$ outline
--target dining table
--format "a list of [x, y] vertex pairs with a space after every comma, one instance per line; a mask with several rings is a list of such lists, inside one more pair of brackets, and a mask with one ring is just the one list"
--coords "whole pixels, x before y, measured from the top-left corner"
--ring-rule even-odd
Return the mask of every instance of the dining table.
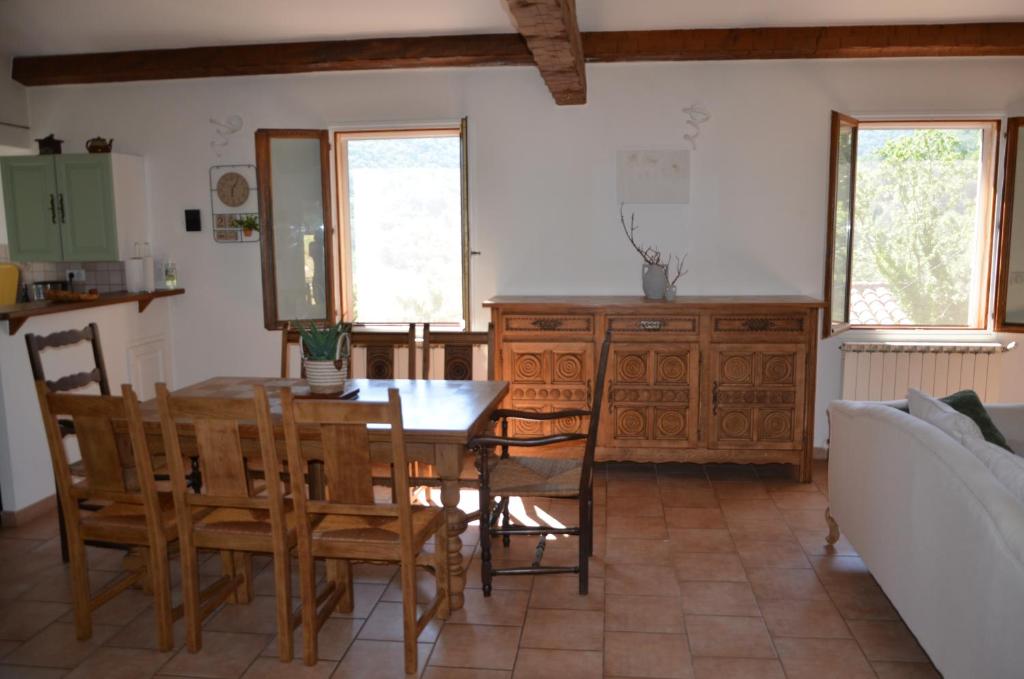
[[[449, 529], [449, 561], [451, 604], [453, 609], [461, 608], [464, 602], [465, 574], [463, 563], [461, 535], [467, 527], [466, 514], [458, 508], [460, 496], [460, 475], [470, 439], [491, 427], [491, 415], [508, 393], [508, 382], [502, 381], [406, 380], [355, 379], [346, 381], [343, 393], [358, 389], [351, 401], [387, 401], [387, 391], [394, 387], [400, 392], [407, 453], [410, 462], [422, 462], [432, 466], [440, 483], [440, 501], [446, 513]], [[249, 377], [215, 377], [172, 391], [173, 395], [185, 397], [238, 398], [251, 397], [253, 385], [262, 385], [267, 392], [280, 453], [284, 457], [284, 437], [281, 412], [280, 392], [289, 387], [297, 397], [311, 397], [307, 381], [300, 379]], [[385, 463], [390, 461], [389, 427], [369, 426], [371, 461]], [[156, 399], [142, 402], [141, 410], [149, 442], [159, 442], [160, 424]], [[258, 435], [254, 426], [239, 428], [240, 436], [255, 441]], [[259, 455], [258, 447], [243, 446], [243, 454]], [[317, 433], [310, 431], [309, 441], [314, 441]], [[160, 452], [151, 444], [151, 453]], [[305, 438], [300, 430], [300, 440]]]

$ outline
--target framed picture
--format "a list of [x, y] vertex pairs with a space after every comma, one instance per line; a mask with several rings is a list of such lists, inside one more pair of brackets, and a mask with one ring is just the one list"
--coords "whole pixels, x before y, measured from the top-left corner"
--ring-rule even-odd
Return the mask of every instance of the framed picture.
[[258, 210], [258, 190], [255, 165], [219, 165], [210, 168], [211, 209], [213, 220], [213, 235], [215, 242], [230, 243], [259, 242], [260, 238], [260, 228]]

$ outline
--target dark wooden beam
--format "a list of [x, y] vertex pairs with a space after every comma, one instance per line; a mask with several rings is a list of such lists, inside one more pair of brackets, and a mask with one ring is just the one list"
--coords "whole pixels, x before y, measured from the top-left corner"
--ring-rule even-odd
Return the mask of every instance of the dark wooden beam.
[[1024, 23], [981, 23], [973, 24], [911, 25], [673, 30], [583, 33], [583, 45], [587, 61], [602, 62], [778, 59], [1016, 56], [1024, 54]]
[[541, 74], [556, 102], [561, 105], [586, 103], [586, 84], [585, 65], [581, 38], [577, 23], [574, 0], [505, 0], [518, 30], [526, 41]]
[[[329, 71], [458, 66], [534, 64], [535, 57], [521, 34], [480, 35], [270, 44], [14, 58], [11, 77], [27, 86]], [[1024, 56], [1024, 23], [981, 23], [975, 24], [720, 29], [604, 32], [581, 33], [583, 53], [589, 62], [785, 59]]]
[[71, 84], [333, 71], [490, 65], [524, 65], [533, 63], [529, 49], [520, 34], [503, 34], [265, 44], [27, 57], [13, 59], [12, 78], [26, 86]]

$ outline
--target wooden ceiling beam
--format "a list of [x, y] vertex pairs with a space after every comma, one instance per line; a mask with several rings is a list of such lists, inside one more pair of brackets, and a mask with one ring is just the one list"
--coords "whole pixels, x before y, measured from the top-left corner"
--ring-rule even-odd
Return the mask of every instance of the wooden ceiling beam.
[[583, 33], [583, 45], [587, 61], [600, 62], [782, 59], [800, 59], [1010, 56], [1024, 55], [1024, 23], [985, 23], [979, 24], [903, 25], [674, 30], [605, 32]]
[[[270, 44], [28, 57], [13, 59], [12, 78], [28, 86], [333, 71], [436, 67], [534, 64], [537, 57], [522, 34], [499, 34]], [[581, 33], [580, 38], [586, 62], [609, 62], [780, 59], [1024, 56], [1024, 23], [982, 23], [974, 24], [674, 30]], [[585, 97], [585, 73], [579, 64], [580, 93]], [[552, 92], [565, 89], [557, 83]]]
[[534, 63], [530, 52], [520, 34], [501, 34], [351, 40], [223, 46], [29, 57], [18, 57], [13, 60], [12, 79], [27, 86], [73, 84], [335, 71], [490, 65], [525, 65]]
[[582, 42], [577, 22], [574, 0], [505, 0], [519, 32], [525, 40], [533, 56], [534, 61], [557, 104], [562, 105], [586, 104], [586, 76]]

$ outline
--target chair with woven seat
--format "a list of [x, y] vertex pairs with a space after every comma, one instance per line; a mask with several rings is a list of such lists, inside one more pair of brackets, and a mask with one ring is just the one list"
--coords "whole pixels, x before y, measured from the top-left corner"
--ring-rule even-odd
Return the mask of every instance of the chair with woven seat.
[[[299, 617], [291, 609], [290, 551], [295, 544], [294, 513], [290, 511], [286, 487], [282, 484], [268, 397], [263, 386], [254, 385], [252, 399], [177, 397], [170, 394], [165, 384], [158, 383], [157, 394], [163, 439], [172, 478], [174, 501], [179, 524], [183, 597], [188, 651], [197, 652], [202, 648], [201, 623], [224, 602], [248, 604], [253, 596], [252, 554], [261, 553], [273, 555], [279, 659], [290, 662], [293, 655], [293, 630]], [[224, 575], [204, 590], [199, 589], [198, 549], [219, 550]], [[240, 436], [244, 430], [255, 438], [264, 478], [258, 485], [248, 472], [245, 452], [256, 453], [251, 441]], [[186, 484], [185, 469], [190, 456], [197, 457], [203, 485], [196, 494]]]
[[[171, 605], [168, 547], [177, 537], [177, 517], [169, 494], [157, 492], [137, 398], [129, 385], [123, 385], [121, 398], [104, 395], [75, 395], [54, 392], [41, 380], [36, 385], [57, 485], [57, 492], [67, 536], [76, 637], [82, 641], [92, 636], [91, 613], [98, 607], [147, 576], [151, 579], [157, 625], [158, 648], [167, 652], [173, 648], [173, 620], [177, 617]], [[143, 547], [148, 558], [144, 568], [125, 574], [94, 595], [90, 595], [86, 540]], [[67, 418], [73, 425], [82, 462], [80, 474], [72, 476], [60, 419]], [[138, 487], [133, 489], [127, 480], [127, 468], [122, 464], [121, 451], [128, 449], [137, 473]], [[126, 421], [128, 446], [119, 441], [125, 441], [123, 427]]]
[[[494, 412], [491, 420], [501, 423], [501, 435], [480, 436], [470, 440], [469, 449], [477, 453], [480, 487], [480, 539], [483, 594], [490, 597], [493, 576], [571, 573], [579, 574], [579, 594], [588, 593], [588, 560], [593, 551], [593, 467], [611, 335], [609, 331], [606, 335], [601, 349], [593, 401], [589, 409], [572, 409], [545, 413], [500, 409]], [[562, 527], [513, 525], [509, 515], [510, 497], [577, 498], [579, 507], [579, 525]], [[540, 535], [536, 558], [530, 567], [492, 568], [491, 538], [501, 536], [506, 547], [513, 535]], [[539, 437], [508, 437], [508, 420], [513, 419], [548, 421], [568, 418], [589, 418], [587, 433], [565, 433]], [[578, 564], [574, 566], [541, 566], [545, 542], [547, 535], [575, 535], [579, 537]], [[581, 457], [557, 458], [510, 455], [509, 448], [539, 448], [574, 441], [585, 441]], [[499, 456], [493, 452], [496, 447], [502, 447]]]
[[[399, 390], [388, 389], [388, 403], [297, 399], [287, 388], [281, 394], [287, 454], [295, 509], [305, 664], [316, 663], [318, 632], [333, 610], [353, 611], [351, 561], [393, 562], [399, 564], [403, 606], [403, 629], [406, 673], [417, 670], [417, 638], [433, 617], [446, 618], [449, 612], [448, 551], [448, 524], [442, 507], [412, 506]], [[389, 425], [389, 441], [382, 449], [393, 463], [394, 502], [387, 504], [375, 504], [368, 425]], [[421, 616], [417, 617], [415, 567], [431, 568], [436, 578], [436, 597]], [[317, 476], [308, 473], [311, 465], [322, 465], [325, 493], [307, 493], [304, 478]], [[316, 591], [315, 559], [327, 559], [327, 584], [320, 593]], [[315, 440], [303, 448], [299, 430], [316, 432]], [[429, 538], [435, 538], [433, 555], [423, 549]]]

